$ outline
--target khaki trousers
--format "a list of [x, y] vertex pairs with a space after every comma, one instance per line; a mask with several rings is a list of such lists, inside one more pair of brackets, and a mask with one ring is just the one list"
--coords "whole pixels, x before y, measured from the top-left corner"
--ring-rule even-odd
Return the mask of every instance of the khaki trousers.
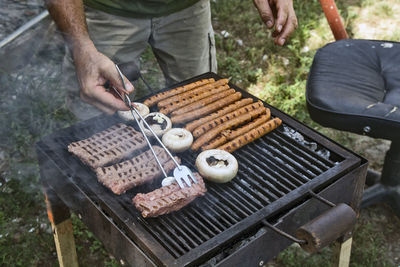
[[[210, 0], [202, 0], [190, 7], [178, 12], [163, 17], [148, 19], [129, 18], [112, 15], [95, 9], [87, 8], [86, 13], [89, 34], [97, 49], [117, 63], [133, 61], [140, 67], [139, 58], [149, 44], [165, 77], [167, 86], [209, 71], [217, 72], [214, 35], [211, 23]], [[99, 110], [81, 101], [79, 97], [79, 88], [71, 55], [67, 51], [63, 64], [63, 84], [67, 91], [67, 107], [80, 119], [86, 119], [101, 113]], [[144, 95], [139, 91], [137, 95]]]

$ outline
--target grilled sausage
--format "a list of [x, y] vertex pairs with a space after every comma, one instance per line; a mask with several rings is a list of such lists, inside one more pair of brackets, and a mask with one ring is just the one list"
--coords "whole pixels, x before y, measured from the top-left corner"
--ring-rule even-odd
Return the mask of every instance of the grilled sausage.
[[207, 123], [207, 122], [219, 117], [235, 110], [249, 104], [253, 102], [253, 98], [247, 98], [238, 101], [215, 112], [207, 116], [194, 121], [189, 123], [184, 128], [192, 132], [194, 129], [203, 124]]
[[202, 151], [216, 148], [224, 144], [229, 141], [234, 139], [239, 136], [245, 133], [266, 122], [270, 119], [270, 111], [271, 110], [267, 109], [266, 114], [259, 117], [255, 120], [237, 129], [233, 130], [228, 129], [221, 132], [221, 135], [209, 142], [210, 143], [201, 147]]
[[266, 114], [261, 116], [252, 122], [241, 127], [237, 129], [233, 130], [225, 130], [225, 131], [221, 133], [221, 135], [226, 136], [228, 140], [232, 140], [241, 135], [268, 121], [270, 118], [270, 111], [267, 107]]
[[250, 104], [246, 106], [229, 113], [219, 117], [204, 124], [198, 127], [193, 131], [193, 135], [194, 137], [198, 137], [213, 128], [229, 120], [231, 120], [243, 114], [247, 113], [260, 107], [264, 105], [261, 103], [263, 102], [259, 101], [258, 102]]
[[219, 100], [207, 105], [206, 106], [199, 109], [194, 112], [183, 114], [177, 116], [173, 116], [171, 119], [172, 123], [175, 124], [184, 123], [200, 117], [206, 115], [215, 111], [240, 99], [242, 95], [240, 92], [237, 92], [233, 94], [225, 97]]
[[[164, 114], [167, 114], [172, 112], [173, 111], [195, 102], [196, 102], [207, 97], [214, 95], [223, 91], [227, 90], [229, 87], [228, 85], [223, 85], [216, 88], [212, 88], [206, 91], [197, 93], [186, 98], [182, 98], [167, 105], [160, 108], [160, 112]], [[198, 90], [196, 89], [195, 89], [191, 91]]]
[[172, 116], [175, 116], [187, 113], [188, 112], [198, 109], [205, 106], [206, 105], [214, 102], [227, 96], [235, 93], [235, 89], [228, 89], [216, 94], [207, 97], [191, 104], [185, 106], [172, 112]]
[[249, 121], [253, 118], [254, 118], [266, 112], [266, 108], [265, 107], [261, 107], [257, 109], [226, 122], [212, 129], [198, 138], [192, 145], [191, 148], [193, 151], [197, 151], [199, 148], [222, 132], [224, 130], [239, 126], [240, 125]]
[[278, 118], [275, 118], [271, 120], [254, 129], [253, 129], [246, 133], [221, 146], [220, 146], [216, 149], [221, 149], [231, 153], [236, 150], [245, 145], [261, 137], [266, 134], [275, 129], [280, 125], [282, 121]]
[[226, 136], [222, 135], [219, 136], [211, 140], [209, 143], [202, 146], [201, 145], [201, 150], [203, 151], [211, 149], [214, 149], [224, 144], [228, 141], [228, 138]]
[[182, 100], [182, 99], [186, 99], [197, 94], [200, 94], [214, 89], [227, 84], [230, 81], [227, 79], [220, 79], [220, 80], [213, 82], [208, 83], [195, 88], [192, 90], [169, 97], [157, 103], [158, 108], [160, 109], [170, 105], [178, 101], [178, 102]]
[[182, 86], [163, 92], [157, 94], [153, 96], [152, 96], [144, 101], [144, 104], [150, 107], [154, 106], [156, 104], [160, 101], [164, 99], [172, 96], [178, 94], [191, 90], [199, 86], [216, 81], [212, 78], [210, 79], [205, 79], [192, 83]]

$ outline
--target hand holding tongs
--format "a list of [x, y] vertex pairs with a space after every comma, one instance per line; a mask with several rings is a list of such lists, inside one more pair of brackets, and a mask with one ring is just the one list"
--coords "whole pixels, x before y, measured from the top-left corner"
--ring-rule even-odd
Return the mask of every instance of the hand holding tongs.
[[[150, 131], [162, 147], [167, 153], [170, 158], [172, 159], [176, 166], [174, 170], [174, 177], [177, 182], [181, 188], [185, 187], [183, 180], [190, 188], [191, 184], [191, 179], [195, 183], [197, 183], [197, 180], [189, 168], [183, 165], [179, 165], [179, 164], [175, 159], [170, 152], [165, 146], [149, 125], [138, 111], [134, 105], [132, 105], [131, 101], [128, 95], [124, 93], [123, 95], [114, 87], [112, 86], [113, 89], [129, 108], [145, 139], [154, 156], [155, 159], [162, 171], [166, 179], [168, 177], [166, 172], [153, 149], [151, 144], [136, 116], [134, 115], [133, 110], [141, 120], [142, 120], [144, 124]], [[123, 87], [126, 91], [126, 86], [123, 77], [122, 73], [117, 65], [115, 65], [121, 79]]]

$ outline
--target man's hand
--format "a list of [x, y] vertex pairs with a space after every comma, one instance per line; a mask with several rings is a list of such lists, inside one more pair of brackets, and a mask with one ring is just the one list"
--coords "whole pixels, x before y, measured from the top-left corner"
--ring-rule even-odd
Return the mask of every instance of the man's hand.
[[270, 29], [275, 29], [272, 35], [274, 38], [274, 43], [281, 46], [285, 43], [293, 31], [297, 28], [298, 24], [296, 15], [293, 6], [292, 0], [254, 0], [254, 3], [259, 12], [261, 18], [266, 25]]
[[105, 112], [111, 114], [118, 110], [128, 110], [123, 101], [115, 95], [112, 89], [108, 92], [104, 86], [107, 81], [118, 90], [122, 93], [131, 93], [134, 89], [132, 85], [124, 76], [127, 91], [124, 90], [122, 82], [114, 64], [109, 58], [97, 51], [89, 36], [86, 24], [83, 4], [82, 0], [45, 0], [46, 5], [51, 15], [64, 37], [72, 52], [80, 88], [80, 95], [82, 100], [95, 106]]
[[108, 80], [110, 84], [110, 87], [113, 86], [122, 93], [131, 93], [134, 89], [132, 84], [124, 76], [124, 80], [128, 91], [124, 90], [120, 77], [113, 62], [107, 57], [98, 51], [91, 43], [83, 45], [75, 45], [75, 49], [73, 51], [73, 56], [80, 88], [80, 96], [83, 101], [95, 106], [104, 112], [111, 114], [118, 110], [128, 110], [128, 109], [124, 102], [115, 94], [113, 90], [107, 91], [104, 85]]

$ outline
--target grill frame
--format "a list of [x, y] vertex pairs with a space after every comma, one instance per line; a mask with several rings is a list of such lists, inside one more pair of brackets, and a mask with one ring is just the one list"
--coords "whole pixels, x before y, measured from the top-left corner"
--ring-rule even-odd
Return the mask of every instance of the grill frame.
[[[363, 159], [273, 107], [263, 102], [265, 106], [271, 109], [271, 114], [280, 118], [285, 124], [298, 131], [304, 136], [342, 157], [342, 161], [322, 174], [313, 178], [309, 181], [286, 194], [229, 228], [229, 231], [224, 231], [216, 238], [210, 239], [178, 258], [174, 257], [146, 228], [141, 217], [133, 217], [132, 214], [138, 214], [134, 207], [124, 207], [110, 191], [97, 182], [90, 182], [90, 186], [86, 185], [84, 179], [92, 176], [89, 169], [79, 162], [76, 170], [71, 169], [68, 163], [76, 164], [77, 159], [72, 157], [64, 147], [60, 147], [58, 138], [65, 136], [75, 138], [74, 142], [89, 136], [82, 136], [84, 132], [88, 135], [110, 126], [116, 122], [116, 117], [105, 117], [79, 123], [69, 128], [63, 129], [42, 139], [37, 146], [43, 181], [54, 189], [63, 201], [70, 207], [78, 213], [82, 208], [80, 203], [83, 198], [87, 198], [101, 209], [105, 216], [112, 219], [115, 224], [157, 265], [176, 266], [183, 266], [197, 264], [217, 253], [223, 246], [255, 228], [262, 219], [271, 217], [285, 210], [289, 210], [305, 199], [309, 188], [317, 192], [362, 165]], [[173, 87], [189, 83], [204, 78], [212, 78], [218, 79], [222, 78], [213, 73], [206, 73], [183, 82]], [[251, 97], [256, 100], [260, 100], [231, 83], [229, 85], [242, 93], [244, 97]], [[57, 180], [49, 178], [52, 168], [58, 171]], [[80, 200], [74, 200], [72, 196], [79, 193]], [[277, 132], [272, 132], [266, 136], [277, 136]], [[184, 153], [182, 158], [186, 161], [188, 156]], [[88, 127], [93, 127], [92, 132], [87, 132]], [[215, 187], [208, 184], [209, 191]], [[59, 185], [64, 180], [66, 184]], [[68, 186], [72, 186], [68, 193]], [[279, 140], [285, 140], [284, 136]], [[45, 167], [46, 163], [50, 167]]]

